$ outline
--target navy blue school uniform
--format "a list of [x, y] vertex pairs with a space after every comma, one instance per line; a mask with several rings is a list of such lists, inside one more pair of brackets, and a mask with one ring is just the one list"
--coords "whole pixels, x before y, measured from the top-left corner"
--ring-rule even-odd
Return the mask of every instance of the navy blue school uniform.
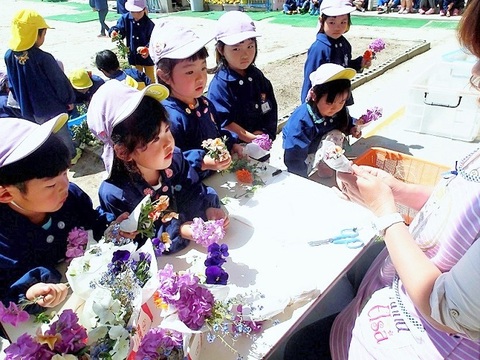
[[[68, 233], [75, 227], [82, 227], [86, 230], [93, 230], [94, 239], [101, 238], [109, 222], [114, 220], [114, 216], [99, 209], [94, 211], [90, 197], [76, 185], [70, 182], [68, 198], [60, 209], [50, 215], [50, 220], [42, 226], [34, 224], [24, 216], [15, 211], [6, 204], [0, 204], [0, 294], [2, 302], [8, 307], [9, 301], [17, 303], [25, 298], [25, 294], [29, 287], [38, 282], [57, 282], [61, 281], [61, 275], [55, 268], [65, 257]], [[39, 305], [28, 309], [29, 313], [41, 311]]]
[[201, 169], [203, 160], [206, 153], [202, 146], [203, 141], [209, 139], [213, 139], [226, 136], [228, 140], [226, 145], [230, 151], [234, 143], [238, 143], [238, 139], [237, 135], [225, 129], [219, 129], [216, 120], [218, 116], [214, 107], [204, 96], [197, 99], [198, 105], [196, 108], [192, 109], [185, 103], [173, 97], [169, 97], [162, 102], [168, 113], [171, 126], [171, 131], [175, 140], [175, 145], [182, 149], [185, 157], [193, 168], [195, 169], [202, 179], [210, 175], [213, 171]]
[[273, 88], [271, 83], [257, 67], [253, 66], [249, 66], [246, 70], [246, 75], [242, 76], [228, 67], [222, 66], [212, 80], [209, 86], [207, 97], [214, 105], [218, 115], [216, 121], [222, 128], [233, 122], [235, 122], [249, 132], [260, 131], [269, 135], [270, 139], [274, 140], [276, 136], [278, 117], [278, 110]]
[[[316, 41], [311, 45], [307, 53], [307, 57], [304, 67], [304, 80], [301, 91], [301, 103], [304, 103], [311, 86], [309, 76], [313, 71], [317, 70], [319, 66], [325, 63], [334, 63], [346, 67], [354, 68], [359, 73], [361, 70], [362, 55], [352, 60], [352, 48], [347, 39], [343, 36], [341, 36], [337, 39], [329, 38], [325, 33], [318, 33], [316, 37]], [[353, 104], [353, 101], [347, 103], [347, 105]]]
[[126, 39], [126, 44], [129, 49], [128, 60], [129, 64], [133, 66], [137, 65], [146, 66], [153, 66], [154, 64], [150, 56], [144, 58], [139, 54], [137, 52], [137, 47], [144, 46], [148, 47], [152, 32], [155, 25], [151, 19], [145, 14], [139, 21], [135, 21], [130, 13], [126, 13], [119, 18], [115, 26], [110, 27], [109, 36], [114, 31], [118, 32], [121, 36], [121, 37]]
[[345, 107], [338, 113], [331, 117], [320, 117], [311, 107], [309, 103], [304, 103], [293, 112], [282, 131], [284, 154], [284, 162], [289, 172], [296, 174], [303, 177], [308, 177], [306, 160], [308, 155], [315, 153], [319, 146], [322, 138], [325, 134], [333, 130], [337, 129], [349, 135], [350, 130], [353, 126], [353, 122]]
[[[168, 232], [171, 240], [170, 253], [176, 252], [186, 247], [188, 241], [180, 236], [180, 225], [198, 216], [207, 221], [205, 210], [211, 207], [220, 208], [220, 202], [215, 190], [204, 185], [196, 172], [185, 159], [180, 149], [175, 147], [171, 167], [160, 171], [161, 176], [159, 185], [152, 187], [138, 174], [113, 171], [109, 179], [102, 182], [99, 190], [100, 204], [103, 209], [116, 215], [126, 212], [132, 212], [137, 205], [149, 193], [155, 200], [166, 194], [170, 200], [169, 209], [178, 213], [180, 217], [165, 223], [159, 220], [155, 223], [157, 237], [161, 237], [162, 232]], [[138, 242], [142, 244], [146, 239], [138, 238]]]
[[25, 51], [15, 52], [9, 49], [5, 54], [5, 64], [6, 62], [10, 90], [19, 104], [23, 118], [33, 121], [37, 118], [49, 118], [68, 111], [67, 105], [74, 103], [75, 97], [71, 84], [53, 56], [37, 47], [33, 47]]
[[128, 9], [127, 11], [125, 7], [126, 0], [118, 0], [116, 1], [117, 7], [117, 13], [120, 14], [124, 14], [128, 13]]

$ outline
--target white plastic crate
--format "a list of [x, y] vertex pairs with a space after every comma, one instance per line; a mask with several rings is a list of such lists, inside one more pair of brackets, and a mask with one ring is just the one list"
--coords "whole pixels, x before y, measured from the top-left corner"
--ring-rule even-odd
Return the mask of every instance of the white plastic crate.
[[406, 130], [466, 141], [473, 141], [479, 135], [480, 125], [480, 113], [478, 101], [480, 97], [480, 92], [470, 85], [471, 70], [474, 63], [463, 61], [455, 61], [451, 62], [443, 62], [435, 64], [413, 82], [409, 92], [405, 116], [405, 126]]

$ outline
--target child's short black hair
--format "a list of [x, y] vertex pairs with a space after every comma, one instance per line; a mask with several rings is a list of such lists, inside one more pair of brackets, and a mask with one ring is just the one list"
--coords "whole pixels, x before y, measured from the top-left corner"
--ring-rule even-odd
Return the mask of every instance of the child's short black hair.
[[[154, 140], [159, 133], [162, 122], [169, 123], [167, 111], [161, 103], [153, 98], [148, 96], [144, 96], [137, 108], [132, 114], [119, 124], [114, 127], [111, 137], [112, 141], [115, 145], [119, 145], [124, 156], [127, 156], [134, 152], [135, 149], [146, 147], [148, 143]], [[134, 163], [130, 162], [124, 162], [115, 155], [112, 170], [112, 177], [115, 172], [126, 170], [130, 172], [138, 173], [138, 169]]]
[[[315, 95], [315, 101], [311, 99], [309, 102], [313, 109], [317, 109], [316, 103], [325, 95], [327, 96], [326, 99], [327, 103], [333, 103], [338, 95], [341, 94], [347, 93], [347, 100], [351, 95], [351, 81], [346, 79], [338, 79], [340, 80], [335, 80], [325, 83], [314, 86], [312, 90]], [[348, 112], [345, 105], [342, 110], [337, 113], [336, 117], [339, 124], [339, 128], [342, 132], [347, 133], [349, 123]]]
[[120, 65], [118, 59], [116, 55], [113, 51], [109, 50], [102, 50], [96, 54], [95, 61], [95, 63], [98, 69], [104, 71], [108, 73], [111, 73], [119, 69]]
[[[156, 65], [158, 69], [162, 72], [165, 77], [171, 77], [171, 74], [175, 66], [179, 63], [185, 60], [193, 62], [193, 61], [206, 59], [209, 55], [206, 47], [204, 47], [198, 51], [187, 59], [173, 59], [163, 58], [158, 61]], [[170, 90], [170, 86], [166, 83], [157, 75], [157, 82], [165, 86]]]
[[27, 193], [27, 189], [26, 182], [35, 179], [49, 178], [57, 176], [68, 168], [70, 164], [70, 155], [67, 147], [57, 135], [52, 134], [40, 147], [31, 154], [24, 158], [13, 163], [0, 168], [0, 186], [14, 185], [23, 193]]

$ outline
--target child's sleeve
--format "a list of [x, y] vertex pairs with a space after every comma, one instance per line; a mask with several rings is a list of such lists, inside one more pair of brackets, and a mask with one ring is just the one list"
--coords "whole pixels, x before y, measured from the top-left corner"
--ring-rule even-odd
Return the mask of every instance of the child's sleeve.
[[86, 230], [91, 229], [93, 233], [94, 238], [98, 240], [102, 238], [104, 232], [108, 226], [117, 217], [112, 212], [106, 211], [102, 207], [93, 208], [93, 204], [89, 196], [75, 184], [70, 183], [70, 193], [76, 197], [77, 201], [77, 210], [84, 220], [84, 224], [78, 224], [78, 226], [83, 226]]
[[228, 125], [232, 122], [229, 115], [232, 110], [232, 106], [230, 102], [233, 97], [228, 88], [227, 83], [224, 79], [220, 78], [217, 74], [213, 79], [209, 86], [207, 94], [208, 98], [215, 109], [215, 119], [218, 127], [222, 128]]
[[270, 102], [271, 106], [271, 110], [267, 112], [264, 116], [264, 122], [262, 130], [264, 133], [268, 134], [272, 141], [276, 139], [277, 130], [278, 122], [278, 107], [277, 102], [275, 96], [273, 87], [270, 81], [262, 74], [265, 83], [267, 96]]
[[216, 121], [215, 121], [220, 134], [220, 137], [224, 137], [228, 138], [226, 144], [229, 151], [231, 151], [233, 145], [239, 143], [239, 139], [237, 134], [233, 132], [223, 128], [218, 125], [219, 121], [216, 120], [220, 117], [219, 116], [216, 107], [211, 105], [209, 106], [210, 112], [211, 112], [213, 117]]
[[[26, 291], [33, 285], [40, 282], [47, 283], [60, 283], [62, 276], [55, 268], [38, 267], [29, 271], [20, 278], [12, 283], [2, 294], [1, 298], [5, 306], [9, 306], [9, 302], [13, 302], [19, 304], [22, 300], [26, 300]], [[38, 305], [28, 305], [25, 309], [28, 313], [35, 314], [44, 311], [44, 308]], [[2, 271], [0, 274], [0, 282], [3, 284], [8, 284], [9, 279], [5, 276], [6, 272]]]
[[109, 36], [111, 37], [112, 32], [115, 31], [121, 36], [121, 39], [124, 39], [126, 35], [126, 16], [128, 16], [130, 14], [128, 13], [123, 15], [117, 20], [117, 24], [111, 27], [110, 28], [108, 31]]
[[311, 87], [311, 83], [309, 77], [311, 73], [318, 69], [319, 66], [329, 61], [329, 58], [326, 46], [319, 42], [320, 41], [315, 41], [312, 45], [308, 51], [306, 61], [304, 67], [304, 81], [302, 87], [301, 93], [300, 104], [304, 103], [309, 91]]
[[284, 153], [284, 162], [289, 172], [293, 173], [306, 178], [308, 176], [307, 171], [307, 166], [305, 162], [311, 142], [310, 131], [302, 119], [298, 120], [290, 118], [289, 123], [293, 120], [298, 124], [291, 123], [286, 126], [283, 131], [283, 138], [284, 142], [283, 146], [285, 150]]

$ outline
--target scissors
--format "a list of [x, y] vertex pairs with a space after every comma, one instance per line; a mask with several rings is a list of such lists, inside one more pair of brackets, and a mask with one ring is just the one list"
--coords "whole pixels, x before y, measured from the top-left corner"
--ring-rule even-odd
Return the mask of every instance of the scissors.
[[336, 236], [320, 240], [310, 241], [307, 243], [311, 246], [317, 246], [325, 244], [345, 244], [348, 248], [352, 249], [356, 249], [364, 246], [364, 242], [359, 238], [358, 228], [354, 227], [355, 228], [348, 228], [341, 230], [340, 234]]

